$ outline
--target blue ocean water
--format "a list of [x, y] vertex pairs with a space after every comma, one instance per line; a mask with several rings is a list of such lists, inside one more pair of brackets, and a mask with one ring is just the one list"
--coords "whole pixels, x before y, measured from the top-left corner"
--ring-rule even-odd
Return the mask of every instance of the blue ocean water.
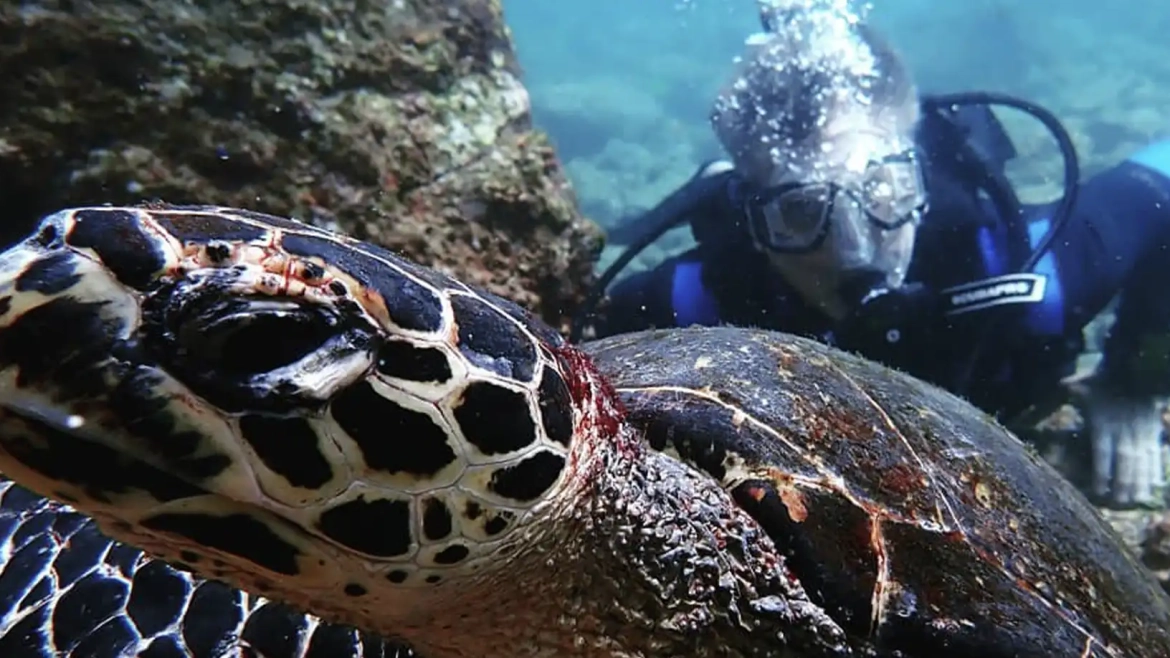
[[[532, 98], [535, 121], [552, 136], [587, 215], [607, 227], [656, 203], [690, 176], [701, 161], [721, 155], [706, 120], [714, 94], [727, 77], [746, 37], [760, 28], [754, 0], [594, 0], [584, 1], [505, 0], [504, 6]], [[923, 92], [987, 90], [1011, 93], [1046, 106], [1060, 117], [1075, 142], [1085, 174], [1119, 161], [1148, 141], [1170, 134], [1170, 62], [1164, 36], [1170, 28], [1170, 5], [1152, 0], [1131, 0], [1113, 5], [1085, 0], [972, 0], [946, 3], [935, 0], [877, 0], [870, 5], [868, 18], [903, 55]], [[1033, 119], [1009, 112], [1001, 114], [1021, 154], [1011, 173], [1025, 199], [1052, 197], [1059, 193], [1060, 159], [1055, 144]], [[687, 237], [680, 231], [658, 244], [658, 251], [681, 248]], [[660, 254], [651, 249], [644, 258], [656, 261]]]

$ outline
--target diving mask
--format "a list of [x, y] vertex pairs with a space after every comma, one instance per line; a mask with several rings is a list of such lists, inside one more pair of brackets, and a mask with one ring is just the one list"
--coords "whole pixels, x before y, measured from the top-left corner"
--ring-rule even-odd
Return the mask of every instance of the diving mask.
[[869, 163], [857, 184], [793, 182], [784, 183], [746, 195], [745, 208], [753, 238], [760, 247], [775, 252], [798, 253], [816, 251], [825, 240], [833, 222], [867, 221], [884, 230], [894, 230], [910, 222], [918, 222], [925, 209], [925, 189], [919, 164], [911, 149]]

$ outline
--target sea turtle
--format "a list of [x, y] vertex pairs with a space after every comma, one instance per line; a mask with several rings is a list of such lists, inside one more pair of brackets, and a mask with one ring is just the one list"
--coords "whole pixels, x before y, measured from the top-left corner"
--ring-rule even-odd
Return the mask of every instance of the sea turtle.
[[909, 658], [1170, 656], [1170, 601], [1081, 496], [991, 418], [941, 390], [868, 361], [790, 335], [730, 327], [643, 332], [576, 346], [511, 302], [398, 258], [385, 250], [294, 221], [233, 208], [157, 206], [74, 208], [47, 216], [35, 233], [0, 257], [0, 471], [31, 490], [90, 514], [108, 535], [199, 574], [383, 636], [405, 638], [423, 657], [897, 656]]

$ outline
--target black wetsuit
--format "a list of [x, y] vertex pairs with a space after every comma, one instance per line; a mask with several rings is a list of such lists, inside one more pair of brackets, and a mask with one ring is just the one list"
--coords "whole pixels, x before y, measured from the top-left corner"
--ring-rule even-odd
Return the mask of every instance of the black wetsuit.
[[[595, 325], [599, 336], [652, 327], [725, 324], [771, 328], [812, 337], [856, 351], [964, 395], [989, 412], [1010, 416], [1035, 403], [1059, 395], [1059, 379], [1072, 373], [1083, 346], [1082, 328], [1120, 293], [1117, 318], [1104, 347], [1102, 375], [1132, 394], [1170, 394], [1170, 168], [1170, 142], [1156, 143], [1083, 183], [1072, 215], [1030, 277], [993, 278], [1017, 272], [1048, 228], [1052, 205], [1025, 207], [1014, 223], [998, 216], [995, 205], [979, 194], [947, 139], [952, 139], [958, 125], [986, 160], [999, 168], [1016, 153], [988, 108], [977, 106], [947, 119], [927, 115], [921, 125], [917, 143], [924, 162], [929, 206], [919, 231], [907, 281], [931, 290], [929, 312], [913, 307], [891, 323], [841, 340], [840, 326], [802, 300], [747, 242], [735, 172], [725, 174], [721, 192], [696, 199], [691, 222], [699, 247], [615, 284]], [[992, 327], [977, 358], [971, 358], [977, 342]], [[890, 328], [897, 328], [897, 350], [892, 348]]]

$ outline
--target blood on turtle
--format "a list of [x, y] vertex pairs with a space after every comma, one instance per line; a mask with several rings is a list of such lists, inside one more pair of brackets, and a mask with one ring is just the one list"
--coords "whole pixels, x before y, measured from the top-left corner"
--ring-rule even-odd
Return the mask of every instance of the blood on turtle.
[[953, 658], [1170, 656], [1170, 600], [1082, 496], [993, 419], [938, 388], [852, 355], [788, 334], [732, 327], [653, 330], [575, 346], [519, 306], [366, 243], [287, 219], [236, 208], [158, 205], [75, 208], [49, 215], [29, 238], [0, 255], [0, 472], [26, 488], [89, 516], [108, 536], [164, 561], [332, 622], [408, 643], [423, 656], [848, 656]]

